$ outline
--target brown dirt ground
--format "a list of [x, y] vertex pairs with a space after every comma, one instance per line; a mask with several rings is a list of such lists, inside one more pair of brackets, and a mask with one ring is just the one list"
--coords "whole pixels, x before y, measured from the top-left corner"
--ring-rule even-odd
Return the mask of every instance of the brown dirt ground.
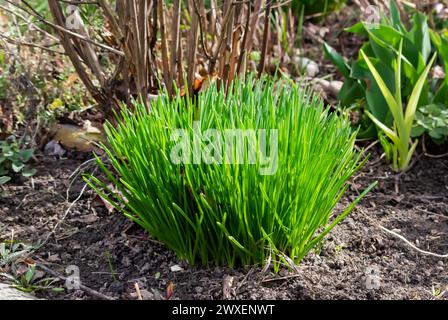
[[[191, 266], [179, 260], [162, 245], [150, 239], [148, 235], [116, 212], [111, 213], [96, 201], [92, 191], [87, 189], [62, 220], [70, 203], [78, 197], [85, 183], [78, 177], [66, 193], [71, 181], [70, 176], [84, 160], [39, 157], [35, 164], [39, 173], [30, 181], [17, 180], [0, 188], [0, 241], [11, 237], [12, 231], [16, 240], [35, 244], [45, 239], [58, 221], [62, 221], [55, 233], [33, 257], [47, 263], [48, 267], [62, 274], [69, 265], [79, 266], [82, 284], [115, 298], [135, 299], [135, 282], [139, 284], [145, 299], [159, 299], [165, 297], [170, 281], [174, 286], [173, 299], [223, 299], [223, 278], [229, 274], [235, 279], [231, 296], [237, 299], [434, 299], [436, 292], [448, 291], [447, 260], [421, 254], [379, 228], [379, 224], [402, 235], [421, 249], [446, 254], [448, 246], [448, 160], [420, 157], [411, 170], [401, 177], [399, 182], [400, 194], [394, 194], [395, 178], [383, 161], [374, 155], [371, 161], [353, 181], [349, 192], [343, 200], [339, 210], [371, 181], [378, 180], [379, 186], [366, 197], [348, 218], [335, 228], [318, 250], [309, 254], [299, 267], [300, 273], [293, 276], [283, 269], [280, 275], [260, 274], [261, 267], [249, 267], [232, 270], [227, 268]], [[91, 299], [95, 297], [82, 291], [68, 291], [58, 294], [45, 290], [38, 296], [55, 299]], [[170, 268], [175, 265], [182, 266], [183, 271], [172, 272]], [[368, 290], [366, 282], [373, 283], [375, 288]], [[437, 298], [448, 299], [448, 293]]]
[[[309, 254], [300, 265], [298, 274], [293, 275], [284, 270], [277, 276], [270, 274], [260, 275], [261, 267], [233, 268], [189, 266], [178, 259], [162, 245], [153, 240], [143, 231], [115, 212], [111, 213], [94, 199], [93, 191], [87, 189], [63, 218], [71, 203], [79, 196], [85, 184], [78, 176], [71, 185], [73, 172], [87, 159], [83, 156], [58, 159], [38, 156], [34, 165], [39, 173], [31, 180], [17, 179], [6, 186], [0, 186], [0, 241], [11, 238], [31, 244], [41, 243], [59, 222], [55, 233], [32, 258], [45, 262], [48, 267], [64, 275], [68, 265], [79, 266], [82, 284], [114, 298], [135, 299], [134, 283], [138, 283], [144, 298], [157, 299], [165, 297], [168, 285], [174, 284], [173, 299], [223, 299], [223, 279], [230, 274], [235, 280], [231, 296], [235, 299], [435, 299], [435, 292], [448, 291], [447, 260], [420, 254], [400, 240], [381, 230], [379, 224], [402, 235], [422, 250], [444, 254], [448, 253], [448, 158], [436, 159], [420, 157], [411, 170], [401, 177], [398, 185], [401, 192], [395, 193], [396, 178], [375, 150], [371, 161], [353, 181], [349, 191], [338, 208], [338, 212], [366, 186], [377, 179], [380, 184], [356, 208], [348, 218], [335, 228], [318, 250]], [[342, 27], [348, 27], [360, 17], [348, 7], [338, 15], [327, 19], [328, 33], [321, 37], [346, 56], [355, 57], [361, 40], [342, 32]], [[334, 67], [323, 56], [319, 37], [305, 34], [303, 54], [319, 63], [321, 75], [336, 74], [335, 79], [340, 79]], [[39, 297], [55, 299], [95, 299], [92, 295], [80, 290], [56, 294], [50, 291], [38, 292]], [[169, 268], [175, 265], [181, 266], [184, 271], [172, 272]], [[375, 289], [367, 288], [372, 279]], [[437, 298], [448, 299], [447, 292]]]

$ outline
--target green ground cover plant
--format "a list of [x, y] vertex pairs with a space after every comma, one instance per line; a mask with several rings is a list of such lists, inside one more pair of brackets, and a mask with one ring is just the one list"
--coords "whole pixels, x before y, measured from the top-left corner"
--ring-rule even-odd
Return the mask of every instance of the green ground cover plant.
[[11, 180], [13, 174], [19, 174], [19, 173], [25, 177], [29, 177], [35, 174], [36, 170], [28, 166], [27, 163], [33, 155], [35, 149], [29, 148], [27, 149], [22, 147], [18, 140], [13, 136], [12, 136], [7, 139], [0, 142], [0, 185], [4, 184]]

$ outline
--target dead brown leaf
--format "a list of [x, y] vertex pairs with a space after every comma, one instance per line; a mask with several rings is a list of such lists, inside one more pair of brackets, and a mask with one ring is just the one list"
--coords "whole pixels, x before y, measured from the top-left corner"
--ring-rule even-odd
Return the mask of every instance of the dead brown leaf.
[[171, 282], [169, 282], [167, 288], [166, 294], [166, 298], [167, 300], [171, 299], [172, 295], [173, 297], [174, 291], [174, 284]]

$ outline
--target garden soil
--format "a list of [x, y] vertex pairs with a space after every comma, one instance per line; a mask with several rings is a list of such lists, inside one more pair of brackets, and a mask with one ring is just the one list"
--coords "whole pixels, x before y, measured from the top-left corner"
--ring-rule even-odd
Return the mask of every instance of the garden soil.
[[[80, 280], [84, 286], [116, 299], [136, 299], [139, 295], [144, 299], [391, 299], [448, 299], [448, 260], [417, 251], [396, 235], [403, 237], [420, 250], [440, 254], [448, 253], [448, 159], [418, 158], [410, 170], [401, 176], [396, 176], [380, 158], [377, 150], [359, 174], [353, 178], [349, 190], [334, 212], [339, 213], [371, 182], [378, 181], [378, 186], [368, 194], [350, 215], [330, 233], [320, 247], [308, 255], [298, 267], [298, 273], [283, 268], [277, 276], [268, 270], [262, 274], [263, 266], [250, 266], [237, 268], [193, 266], [181, 261], [169, 250], [120, 214], [107, 207], [85, 184], [80, 176], [71, 177], [77, 169], [93, 170], [92, 166], [82, 165], [86, 159], [58, 159], [39, 156], [34, 164], [39, 173], [31, 180], [18, 180], [0, 188], [0, 241], [11, 239], [33, 245], [44, 244], [32, 256], [33, 260], [64, 276], [70, 276], [73, 269], [79, 270]], [[97, 299], [96, 295], [88, 290], [66, 290], [57, 293], [49, 289], [35, 293], [39, 298], [58, 299]], [[55, 282], [54, 287], [64, 287], [64, 281]]]

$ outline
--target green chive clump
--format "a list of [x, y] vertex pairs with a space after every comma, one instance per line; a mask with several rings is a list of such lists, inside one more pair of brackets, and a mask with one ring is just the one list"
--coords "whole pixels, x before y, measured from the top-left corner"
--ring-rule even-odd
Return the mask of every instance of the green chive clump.
[[[342, 212], [333, 215], [333, 210], [348, 187], [348, 181], [361, 166], [361, 154], [354, 150], [356, 133], [351, 131], [348, 120], [329, 111], [318, 98], [294, 84], [278, 82], [266, 78], [259, 80], [250, 78], [243, 81], [237, 81], [225, 92], [212, 84], [194, 100], [178, 95], [170, 98], [164, 93], [148, 106], [137, 102], [133, 111], [124, 108], [119, 116], [117, 125], [106, 124], [105, 128], [108, 144], [103, 146], [110, 162], [110, 166], [98, 158], [98, 162], [107, 179], [88, 176], [89, 183], [99, 194], [127, 216], [148, 231], [152, 237], [164, 243], [180, 257], [194, 263], [224, 265], [228, 266], [262, 264], [271, 256], [278, 267], [282, 260], [297, 263], [339, 222], [344, 218], [373, 186], [371, 186]], [[116, 187], [111, 191], [110, 182]]]

